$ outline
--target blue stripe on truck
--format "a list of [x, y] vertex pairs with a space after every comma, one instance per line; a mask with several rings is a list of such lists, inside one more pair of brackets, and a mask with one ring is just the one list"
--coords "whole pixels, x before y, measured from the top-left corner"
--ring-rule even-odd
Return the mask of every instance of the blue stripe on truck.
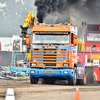
[[[49, 68], [43, 69], [35, 68], [31, 68], [29, 74], [35, 77], [58, 77], [69, 78], [73, 78], [74, 73], [73, 69], [66, 68], [65, 70], [65, 68], [63, 69]], [[45, 71], [54, 71], [54, 73], [45, 73]], [[64, 71], [68, 71], [68, 74], [64, 74]], [[31, 71], [35, 71], [35, 73], [31, 73]]]

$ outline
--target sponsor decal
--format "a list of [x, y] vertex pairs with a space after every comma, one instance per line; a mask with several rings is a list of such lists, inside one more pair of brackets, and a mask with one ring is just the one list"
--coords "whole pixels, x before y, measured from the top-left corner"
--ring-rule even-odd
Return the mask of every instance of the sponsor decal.
[[100, 47], [90, 48], [92, 47], [86, 47], [86, 51], [90, 51], [88, 52], [92, 51], [93, 52], [100, 51]]

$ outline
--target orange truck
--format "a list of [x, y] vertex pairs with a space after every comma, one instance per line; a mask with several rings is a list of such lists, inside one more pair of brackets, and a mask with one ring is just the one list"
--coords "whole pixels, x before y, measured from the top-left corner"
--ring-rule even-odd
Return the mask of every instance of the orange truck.
[[[30, 70], [29, 72], [30, 76], [30, 80], [31, 84], [37, 84], [39, 78], [42, 78], [42, 83], [46, 84], [52, 84], [57, 80], [68, 80], [68, 83], [69, 85], [84, 84], [82, 85], [86, 84], [86, 77], [85, 66], [83, 65], [78, 65], [77, 62], [77, 32], [75, 27], [65, 24], [66, 25], [60, 24], [51, 24], [37, 23], [35, 16], [34, 18], [34, 13], [33, 11], [29, 11], [29, 13], [27, 13], [26, 18], [27, 19], [23, 20], [23, 25], [21, 26], [22, 32], [21, 32], [23, 39], [25, 36], [26, 40], [26, 43], [30, 49], [29, 52], [29, 64]], [[32, 32], [31, 34], [27, 34], [27, 30], [30, 26], [32, 30]]]

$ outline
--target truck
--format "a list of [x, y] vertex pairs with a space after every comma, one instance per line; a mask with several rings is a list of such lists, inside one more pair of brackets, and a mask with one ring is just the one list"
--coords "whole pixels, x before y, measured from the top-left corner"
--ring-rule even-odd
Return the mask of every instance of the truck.
[[84, 40], [83, 42], [81, 41], [78, 42], [78, 48], [77, 46], [78, 50], [78, 63], [82, 64], [86, 64], [85, 65], [88, 70], [88, 76], [87, 74], [88, 83], [95, 83], [100, 81], [100, 24], [87, 24], [86, 27], [84, 36]]
[[[45, 84], [55, 84], [53, 83], [57, 80], [67, 80], [69, 85], [73, 85], [80, 84], [85, 85], [86, 83], [86, 76], [85, 65], [81, 65], [77, 63], [77, 29], [73, 26], [68, 25], [68, 23], [62, 24], [51, 24], [37, 23], [36, 17], [34, 17], [34, 13], [33, 11], [29, 11], [29, 13], [27, 13], [26, 18], [27, 19], [23, 20], [23, 24], [24, 25], [20, 26], [22, 30], [21, 33], [22, 34], [21, 36], [22, 38], [26, 38], [26, 42], [24, 44], [26, 43], [27, 47], [28, 45], [29, 53], [29, 62], [30, 72], [29, 70], [30, 78], [30, 83], [33, 84], [37, 84], [40, 77], [41, 79], [42, 77], [42, 83]], [[27, 34], [27, 30], [30, 26], [32, 30], [31, 34]]]

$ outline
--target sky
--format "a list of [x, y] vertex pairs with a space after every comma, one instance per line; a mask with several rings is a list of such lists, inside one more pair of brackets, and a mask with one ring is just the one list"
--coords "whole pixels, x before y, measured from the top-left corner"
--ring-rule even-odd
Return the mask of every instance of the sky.
[[36, 7], [34, 5], [34, 0], [0, 0], [0, 37], [12, 37], [12, 35], [20, 35], [21, 33], [20, 25], [24, 24], [23, 23], [23, 20], [25, 20], [26, 12], [27, 14], [30, 10], [34, 11], [34, 12], [36, 16]]
[[[68, 8], [70, 8], [69, 5], [74, 6], [75, 14], [76, 15], [78, 15], [79, 19], [82, 18], [80, 19], [90, 20], [90, 22], [95, 23], [99, 22], [100, 24], [100, 21], [96, 20], [98, 15], [100, 19], [100, 0], [0, 0], [0, 37], [12, 37], [12, 35], [21, 35], [21, 31], [20, 26], [21, 25], [23, 24], [23, 20], [25, 20], [26, 13], [27, 13], [31, 10], [35, 12], [35, 16], [36, 16], [36, 12], [38, 16], [37, 15], [38, 20], [42, 18], [44, 21], [47, 17], [46, 23], [47, 21], [51, 22], [53, 18], [55, 20], [59, 21], [57, 23], [65, 22], [67, 15], [69, 18], [69, 13], [67, 11]], [[28, 33], [30, 33], [31, 29], [29, 29]], [[54, 18], [54, 16], [56, 16], [55, 19]], [[51, 13], [54, 12], [56, 13]], [[49, 18], [48, 16], [49, 13]], [[35, 1], [35, 5], [34, 3]], [[36, 7], [37, 5], [37, 9]], [[62, 18], [63, 16], [63, 20]], [[84, 3], [85, 2], [87, 3]], [[79, 10], [80, 9], [82, 10]], [[38, 11], [38, 14], [37, 12]]]

